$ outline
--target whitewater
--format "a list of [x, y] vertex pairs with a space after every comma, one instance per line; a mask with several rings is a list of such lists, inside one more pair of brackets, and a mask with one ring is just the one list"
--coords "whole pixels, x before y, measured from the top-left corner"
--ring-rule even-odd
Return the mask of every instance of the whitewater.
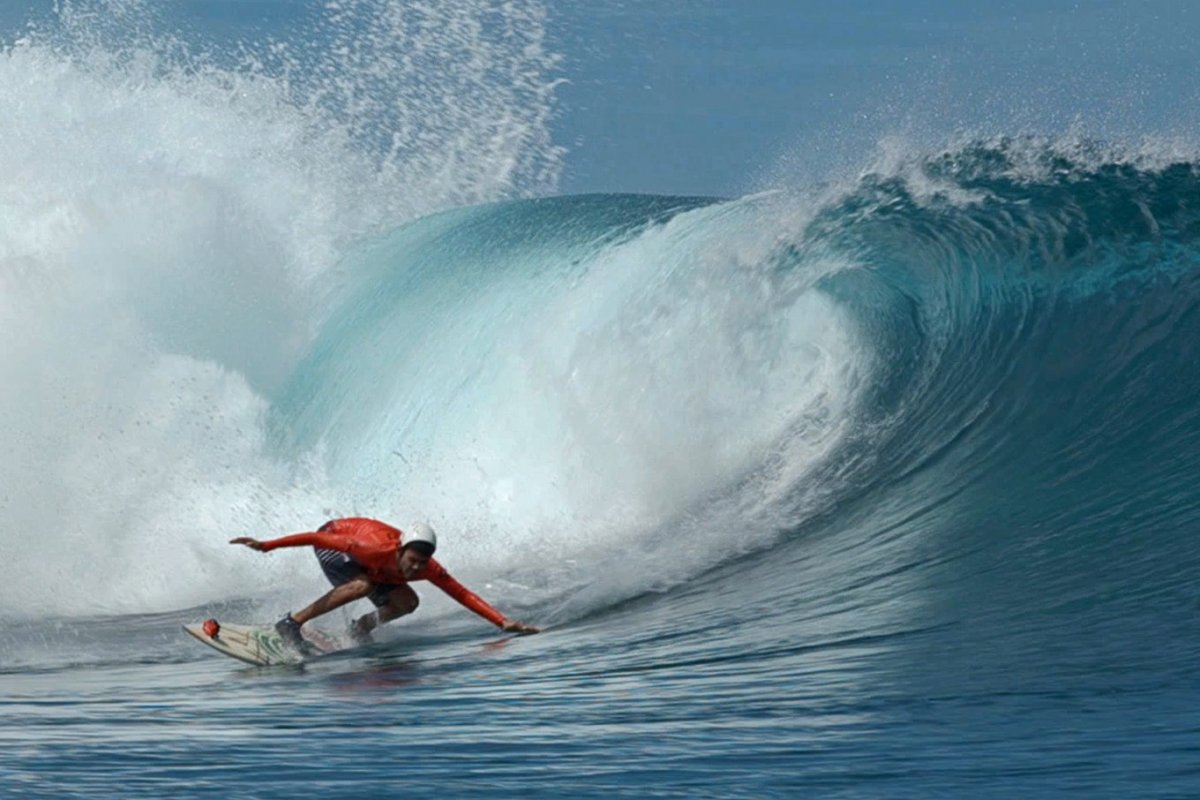
[[[1178, 139], [1098, 140], [1082, 133], [990, 135], [879, 149], [848, 173], [729, 198], [556, 192], [567, 154], [549, 135], [563, 65], [545, 42], [547, 10], [536, 2], [415, 4], [362, 0], [326, 4], [265, 44], [231, 47], [162, 34], [150, 2], [65, 3], [0, 52], [0, 442], [0, 797], [339, 797], [352, 795], [590, 797], [1193, 797], [1200, 789], [1196, 675], [1200, 500], [1200, 153]], [[539, 636], [507, 638], [421, 585], [422, 609], [373, 644], [291, 668], [249, 669], [197, 647], [178, 627], [205, 618], [268, 622], [326, 589], [308, 552], [257, 554], [226, 544], [233, 535], [270, 538], [354, 515], [437, 526], [442, 564], [504, 612], [546, 628]], [[322, 621], [336, 630], [357, 608]]]

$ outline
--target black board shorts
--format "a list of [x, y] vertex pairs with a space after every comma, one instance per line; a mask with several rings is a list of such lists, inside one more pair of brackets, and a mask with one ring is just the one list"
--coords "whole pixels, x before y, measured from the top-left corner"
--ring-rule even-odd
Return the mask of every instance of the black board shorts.
[[[321, 566], [323, 572], [332, 585], [337, 586], [366, 575], [366, 569], [349, 555], [336, 550], [314, 547], [314, 552]], [[390, 593], [398, 586], [386, 584], [374, 584], [373, 588], [368, 597], [376, 607], [382, 607], [388, 604]]]

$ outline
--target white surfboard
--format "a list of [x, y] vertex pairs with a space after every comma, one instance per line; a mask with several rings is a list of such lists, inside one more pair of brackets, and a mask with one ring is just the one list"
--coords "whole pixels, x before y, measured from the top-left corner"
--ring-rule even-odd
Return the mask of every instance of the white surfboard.
[[[254, 665], [265, 666], [302, 663], [306, 657], [285, 643], [272, 625], [245, 625], [234, 623], [220, 623], [211, 619], [204, 622], [184, 625], [184, 630], [199, 641], [226, 655]], [[305, 638], [323, 653], [337, 649], [336, 643], [326, 635], [316, 631], [305, 631]]]

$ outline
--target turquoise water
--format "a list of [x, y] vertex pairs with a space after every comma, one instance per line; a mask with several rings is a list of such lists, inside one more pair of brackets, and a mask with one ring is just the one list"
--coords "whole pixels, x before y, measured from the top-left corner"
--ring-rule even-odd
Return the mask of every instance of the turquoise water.
[[[425, 20], [404, 4], [365, 2], [284, 17], [354, 51], [341, 66], [283, 37], [256, 62], [142, 25], [144, 3], [71, 4], [0, 57], [0, 141], [0, 215], [0, 371], [11, 390], [0, 396], [5, 561], [0, 578], [0, 797], [345, 797], [397, 792], [416, 797], [1191, 797], [1200, 792], [1197, 643], [1200, 440], [1200, 156], [1185, 141], [1009, 131], [896, 148], [822, 181], [780, 180], [773, 190], [735, 197], [560, 192], [571, 157], [554, 139], [556, 65], [539, 5], [452, 4]], [[539, 636], [507, 637], [421, 585], [422, 607], [371, 645], [280, 668], [250, 668], [201, 647], [179, 629], [187, 621], [271, 621], [326, 589], [309, 552], [256, 554], [225, 541], [310, 530], [331, 516], [366, 515], [398, 523], [430, 518], [441, 532], [440, 562], [508, 615], [545, 627]], [[357, 607], [320, 622], [337, 635]]]

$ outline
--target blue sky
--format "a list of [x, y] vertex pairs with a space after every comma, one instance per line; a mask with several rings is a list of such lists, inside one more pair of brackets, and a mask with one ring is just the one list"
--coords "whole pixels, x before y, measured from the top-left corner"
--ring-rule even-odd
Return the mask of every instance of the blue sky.
[[559, 30], [572, 83], [563, 89], [562, 141], [574, 149], [566, 186], [600, 184], [614, 164], [639, 163], [637, 190], [730, 193], [771, 183], [780, 162], [812, 162], [817, 173], [834, 163], [860, 158], [882, 137], [900, 135], [939, 142], [962, 128], [981, 135], [1057, 132], [1077, 121], [1097, 135], [1120, 137], [1191, 130], [1200, 75], [1200, 6], [1193, 12], [1182, 3], [910, 2], [714, 2], [635, 4], [608, 14], [579, 11], [564, 13]]
[[[628, 2], [572, 0], [551, 4], [550, 46], [564, 56], [554, 137], [570, 151], [561, 191], [634, 191], [677, 194], [734, 194], [792, 180], [799, 164], [806, 178], [865, 157], [881, 138], [898, 136], [936, 145], [962, 129], [981, 135], [1058, 132], [1075, 122], [1096, 136], [1192, 135], [1200, 95], [1200, 10], [1186, 3], [1100, 0], [1093, 2], [952, 2], [945, 0], [828, 3], [803, 0], [709, 0]], [[169, 22], [217, 38], [248, 37], [283, 26], [315, 8], [310, 0], [172, 0]], [[22, 20], [46, 12], [52, 0], [4, 3], [0, 20], [10, 39]]]

